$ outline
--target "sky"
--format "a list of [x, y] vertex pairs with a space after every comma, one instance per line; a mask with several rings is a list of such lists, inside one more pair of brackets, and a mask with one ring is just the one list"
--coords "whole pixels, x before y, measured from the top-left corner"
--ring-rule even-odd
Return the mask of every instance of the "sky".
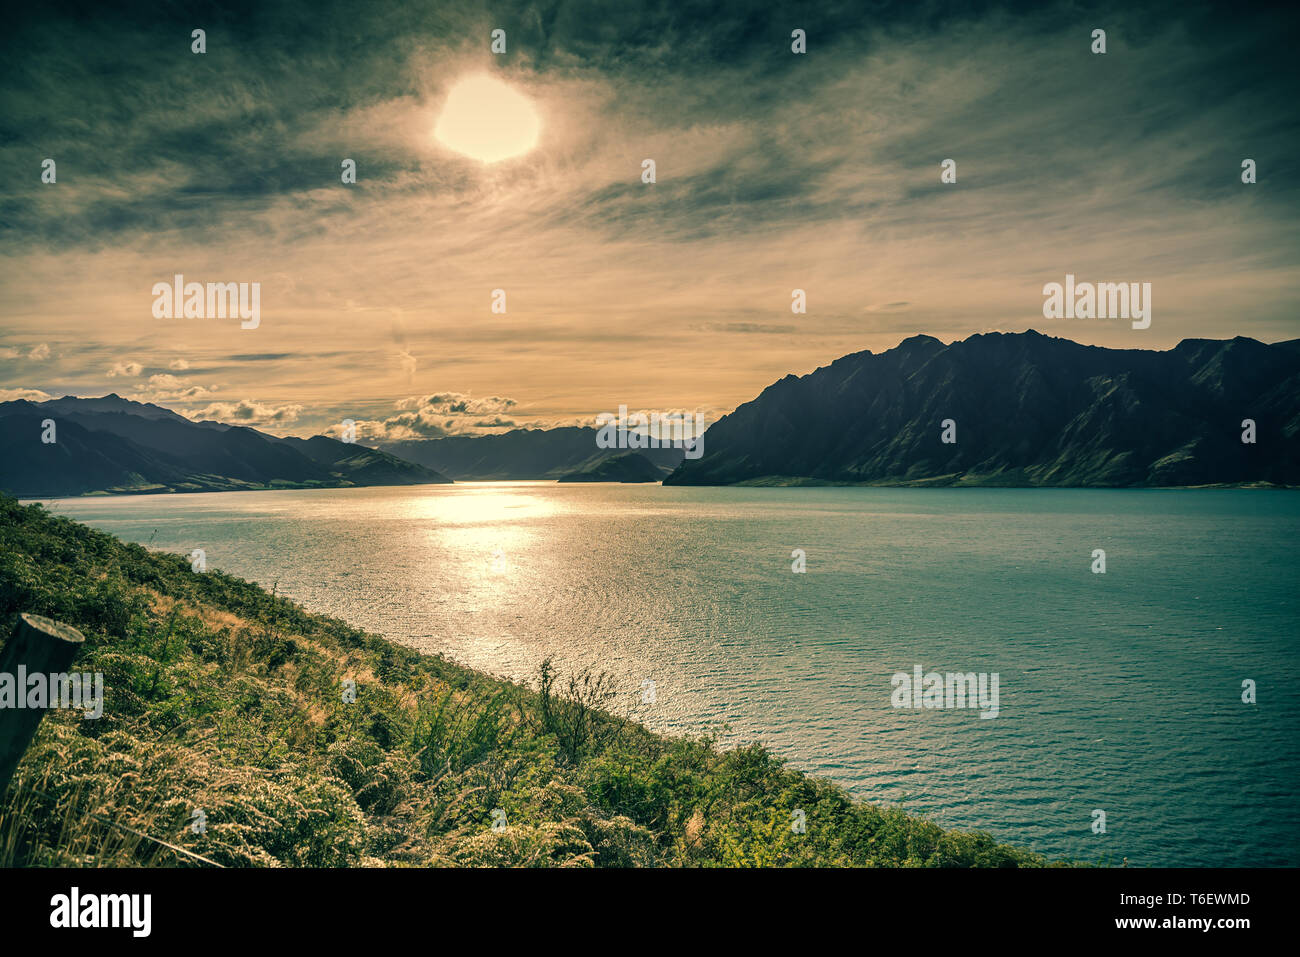
[[[1289, 44], [1300, 16], [1224, 4], [1021, 4], [648, 2], [376, 3], [74, 5], [16, 11], [0, 46], [0, 398], [119, 394], [194, 415], [305, 436], [357, 420], [364, 441], [587, 423], [606, 410], [700, 411], [713, 421], [788, 373], [803, 375], [852, 351], [882, 351], [919, 332], [950, 341], [983, 332], [1029, 330], [1110, 347], [1167, 349], [1188, 337], [1298, 338], [1300, 79]], [[539, 125], [535, 147], [489, 164], [443, 144], [432, 134], [455, 84], [486, 73], [531, 102]], [[1152, 283], [1150, 328], [1114, 319], [1044, 319], [1044, 284], [1078, 281]], [[260, 319], [255, 329], [229, 318], [156, 317], [152, 288], [180, 273], [189, 281], [260, 283]], [[805, 290], [806, 313], [791, 312], [793, 289]], [[206, 53], [192, 53], [192, 30], [205, 30]], [[356, 183], [341, 182], [343, 160], [356, 161]], [[1106, 53], [1092, 53], [1094, 29], [1106, 30]], [[806, 54], [792, 52], [793, 30], [806, 31]], [[1256, 183], [1241, 182], [1245, 158], [1256, 161]], [[505, 30], [505, 53], [492, 52], [492, 30]], [[941, 182], [943, 160], [955, 161], [956, 182]], [[643, 182], [643, 160], [655, 160], [655, 183]], [[42, 182], [44, 160], [55, 159], [55, 182]], [[496, 289], [505, 290], [505, 313], [491, 311]]]

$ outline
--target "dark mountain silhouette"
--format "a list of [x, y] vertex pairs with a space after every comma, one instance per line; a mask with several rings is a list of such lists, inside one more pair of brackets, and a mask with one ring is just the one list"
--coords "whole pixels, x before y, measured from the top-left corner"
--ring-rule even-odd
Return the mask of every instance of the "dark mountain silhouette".
[[[65, 496], [99, 492], [208, 491], [264, 488], [443, 483], [450, 480], [434, 471], [378, 451], [320, 436], [310, 439], [281, 439], [247, 427], [191, 421], [167, 409], [110, 395], [96, 399], [69, 397], [36, 403], [25, 401], [0, 403], [0, 489], [25, 497]], [[55, 422], [56, 441], [48, 444], [41, 441], [44, 420]]]
[[292, 437], [280, 440], [331, 471], [344, 473], [352, 483], [358, 485], [385, 485], [449, 483], [450, 479], [435, 471], [385, 452], [321, 435], [306, 440]]
[[558, 482], [610, 482], [637, 483], [660, 482], [668, 472], [656, 465], [639, 452], [626, 452], [601, 459], [592, 466], [560, 476]]
[[[666, 480], [667, 485], [842, 483], [1041, 486], [1181, 486], [1268, 483], [1300, 486], [1300, 342], [1269, 344], [1241, 337], [1230, 340], [1190, 339], [1165, 352], [1092, 347], [1032, 332], [982, 334], [946, 346], [930, 336], [915, 336], [879, 356], [867, 351], [848, 355], [804, 377], [787, 376], [707, 429], [701, 459], [684, 461]], [[941, 442], [942, 421], [955, 420], [956, 444]], [[1242, 443], [1244, 419], [1256, 422], [1256, 444]]]
[[[552, 429], [514, 430], [503, 434], [400, 441], [381, 444], [380, 448], [392, 454], [437, 470], [456, 480], [499, 480], [556, 479], [567, 474], [589, 470], [602, 460], [625, 453], [625, 449], [602, 449], [596, 445], [597, 429], [582, 427], [565, 427]], [[672, 448], [639, 449], [644, 457], [655, 465], [671, 469], [683, 460], [684, 450]]]

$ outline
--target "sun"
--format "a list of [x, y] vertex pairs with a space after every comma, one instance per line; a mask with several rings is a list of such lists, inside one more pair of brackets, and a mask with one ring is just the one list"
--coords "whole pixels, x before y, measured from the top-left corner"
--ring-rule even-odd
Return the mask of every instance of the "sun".
[[485, 74], [463, 78], [452, 87], [434, 129], [434, 137], [444, 145], [458, 152], [487, 163], [492, 163], [528, 152], [536, 145], [540, 130], [540, 120], [531, 100], [501, 81]]

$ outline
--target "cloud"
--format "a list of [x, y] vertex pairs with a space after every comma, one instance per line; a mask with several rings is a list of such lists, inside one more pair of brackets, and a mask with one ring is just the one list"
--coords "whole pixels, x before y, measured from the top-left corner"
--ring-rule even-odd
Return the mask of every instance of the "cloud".
[[296, 422], [303, 411], [303, 405], [289, 404], [277, 406], [264, 404], [252, 399], [244, 399], [236, 402], [221, 402], [213, 403], [201, 409], [189, 411], [183, 414], [194, 421], [211, 420], [234, 425], [284, 427]]
[[[724, 414], [717, 410], [691, 409], [650, 409], [628, 410], [626, 422], [631, 423], [635, 420], [647, 424], [638, 426], [629, 426], [630, 431], [646, 432], [653, 416], [658, 420], [660, 429], [683, 430], [685, 438], [692, 438], [696, 433], [697, 415], [702, 426], [698, 434], [702, 434], [709, 426]], [[583, 424], [596, 429], [609, 424], [619, 427], [618, 409], [602, 413]]]
[[0, 402], [23, 400], [38, 402], [54, 398], [50, 394], [36, 389], [15, 388], [11, 389], [0, 389]]
[[403, 398], [394, 404], [400, 413], [381, 420], [357, 420], [358, 436], [374, 441], [394, 441], [410, 439], [438, 438], [455, 434], [477, 434], [483, 431], [498, 430], [518, 427], [518, 421], [503, 414], [517, 407], [518, 403], [512, 398], [497, 396], [477, 398], [461, 393], [446, 392]]
[[173, 360], [169, 363], [168, 368], [175, 371], [182, 371], [190, 368], [190, 363], [186, 360], [182, 358], [178, 358]]
[[433, 415], [479, 415], [507, 411], [516, 407], [517, 403], [514, 399], [498, 396], [490, 396], [477, 399], [462, 393], [445, 392], [421, 396], [408, 397], [396, 402], [395, 409], [414, 409], [423, 414]]
[[519, 422], [513, 419], [509, 419], [501, 416], [496, 416], [491, 418], [476, 420], [471, 423], [471, 426], [476, 429], [490, 429], [515, 428], [519, 427]]
[[156, 374], [149, 376], [146, 385], [131, 396], [134, 400], [159, 403], [194, 402], [209, 399], [219, 390], [217, 386], [205, 387], [198, 384], [191, 384], [186, 380], [170, 374]]
[[137, 377], [141, 375], [143, 371], [143, 366], [135, 362], [118, 362], [108, 369], [107, 374], [108, 378], [123, 377]]
[[786, 324], [768, 324], [749, 322], [730, 322], [726, 323], [710, 323], [700, 326], [701, 330], [707, 331], [746, 334], [790, 334], [798, 331], [798, 327]]
[[[39, 343], [28, 348], [25, 354], [27, 359], [34, 361], [43, 361], [51, 357], [51, 347], [46, 343]], [[24, 357], [23, 347], [4, 346], [0, 348], [0, 360], [16, 360]]]

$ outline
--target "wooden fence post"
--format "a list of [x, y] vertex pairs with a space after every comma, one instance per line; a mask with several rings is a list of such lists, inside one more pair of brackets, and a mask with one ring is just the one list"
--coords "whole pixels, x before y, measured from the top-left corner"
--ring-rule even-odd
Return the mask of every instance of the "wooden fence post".
[[[40, 616], [24, 613], [19, 616], [13, 633], [0, 652], [0, 680], [14, 681], [15, 705], [26, 702], [27, 688], [16, 686], [19, 665], [23, 665], [27, 674], [41, 673], [47, 675], [67, 673], [85, 638], [76, 628]], [[4, 793], [17, 766], [47, 709], [10, 706], [0, 706], [0, 797]]]

